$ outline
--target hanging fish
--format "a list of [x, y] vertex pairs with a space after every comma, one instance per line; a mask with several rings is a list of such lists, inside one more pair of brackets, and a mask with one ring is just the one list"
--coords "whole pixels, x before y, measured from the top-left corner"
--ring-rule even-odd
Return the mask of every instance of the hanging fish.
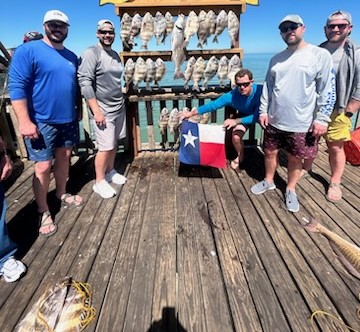
[[188, 85], [190, 80], [191, 80], [194, 69], [194, 66], [196, 62], [196, 58], [193, 56], [191, 56], [187, 62], [187, 65], [184, 74], [185, 83], [184, 86], [185, 89], [188, 89], [189, 86]]
[[170, 114], [168, 109], [165, 107], [161, 110], [158, 124], [159, 126], [161, 135], [165, 135], [168, 126]]
[[217, 15], [216, 22], [215, 35], [213, 41], [214, 43], [218, 43], [218, 37], [224, 30], [228, 25], [228, 16], [225, 10], [221, 10], [219, 14]]
[[146, 88], [147, 90], [151, 90], [150, 85], [150, 83], [154, 81], [155, 77], [156, 69], [155, 62], [150, 58], [149, 57], [146, 61], [146, 74], [144, 80], [146, 83]]
[[154, 19], [150, 12], [148, 12], [143, 16], [140, 32], [140, 37], [142, 41], [142, 44], [141, 49], [147, 50], [147, 44], [154, 34]]
[[184, 74], [181, 71], [181, 64], [185, 61], [186, 57], [185, 54], [185, 50], [183, 46], [184, 42], [185, 15], [179, 14], [174, 26], [172, 33], [171, 40], [171, 49], [172, 53], [171, 60], [175, 63], [175, 68], [174, 79], [184, 78]]
[[211, 35], [215, 33], [216, 27], [216, 19], [217, 17], [213, 10], [211, 10], [207, 12], [207, 17], [210, 23], [209, 34]]
[[228, 69], [228, 79], [229, 79], [231, 83], [231, 87], [233, 88], [236, 86], [235, 81], [235, 75], [242, 67], [242, 62], [240, 58], [237, 54], [234, 54], [231, 58], [229, 62]]
[[135, 68], [135, 63], [130, 57], [126, 62], [124, 66], [124, 77], [126, 89], [127, 91], [129, 88], [129, 86], [133, 79]]
[[206, 63], [204, 59], [200, 56], [199, 59], [198, 57], [194, 66], [194, 69], [192, 77], [193, 83], [194, 83], [193, 86], [192, 90], [199, 92], [200, 92], [199, 83], [202, 80], [204, 71], [205, 71], [206, 65]]
[[228, 13], [228, 32], [230, 36], [231, 40], [231, 48], [234, 48], [238, 42], [239, 29], [240, 23], [238, 16], [231, 10]]
[[130, 32], [130, 36], [128, 44], [132, 47], [129, 48], [131, 48], [136, 45], [135, 42], [135, 36], [136, 38], [139, 34], [141, 29], [142, 21], [142, 17], [139, 15], [141, 14], [136, 13], [133, 17], [132, 19]]
[[229, 64], [229, 60], [228, 59], [226, 56], [222, 56], [219, 61], [217, 73], [219, 80], [220, 87], [225, 87], [225, 83], [224, 82], [227, 78]]
[[190, 12], [186, 21], [185, 29], [184, 34], [185, 39], [184, 43], [184, 47], [188, 47], [187, 46], [191, 37], [198, 31], [199, 27], [199, 19], [197, 15], [194, 11], [190, 11]]
[[177, 129], [178, 129], [179, 125], [179, 111], [177, 108], [173, 108], [170, 113], [169, 118], [168, 125], [171, 134], [175, 134]]
[[200, 123], [203, 124], [207, 124], [209, 122], [210, 118], [210, 114], [208, 111], [207, 113], [203, 113], [201, 116]]
[[[200, 114], [196, 114], [194, 115], [189, 118], [188, 117], [188, 121], [195, 123], [200, 123], [201, 119], [202, 116]], [[184, 112], [188, 112], [191, 110], [188, 107], [184, 107], [182, 111]], [[195, 109], [196, 111], [197, 109], [196, 107], [192, 107], [191, 111]]]
[[164, 39], [166, 35], [166, 24], [167, 24], [165, 16], [161, 13], [162, 12], [157, 11], [154, 18], [154, 33], [156, 40], [157, 45], [159, 45]]
[[156, 59], [155, 64], [156, 69], [155, 73], [155, 77], [154, 82], [156, 86], [159, 86], [159, 82], [162, 80], [165, 75], [166, 71], [166, 66], [163, 60], [160, 57]]
[[205, 70], [203, 75], [204, 77], [203, 87], [206, 88], [208, 87], [208, 83], [216, 74], [218, 69], [219, 61], [215, 56], [212, 56], [207, 63]]
[[170, 12], [166, 12], [164, 16], [165, 16], [166, 22], [166, 32], [162, 41], [162, 43], [166, 43], [165, 42], [166, 37], [172, 33], [174, 26], [174, 19]]
[[89, 284], [78, 282], [68, 277], [62, 282], [57, 284], [46, 291], [38, 300], [24, 318], [15, 328], [16, 332], [42, 331], [67, 332], [79, 332], [85, 329], [88, 324], [92, 321], [96, 314], [95, 309], [91, 306], [92, 296], [91, 288]]
[[209, 37], [210, 33], [210, 22], [205, 11], [203, 10], [201, 10], [198, 17], [199, 21], [199, 27], [197, 33], [198, 40], [198, 44], [197, 47], [203, 48], [203, 44], [207, 44], [207, 38]]
[[130, 46], [129, 42], [130, 38], [131, 26], [132, 20], [131, 16], [127, 13], [124, 13], [121, 19], [121, 25], [120, 36], [123, 44], [123, 48], [126, 49], [131, 49], [132, 45]]
[[360, 279], [360, 248], [342, 238], [337, 234], [331, 231], [310, 217], [310, 221], [304, 218], [302, 219], [307, 223], [301, 226], [308, 231], [322, 234], [324, 236], [328, 239], [330, 245], [339, 259], [340, 261], [347, 270], [350, 273], [357, 278]]
[[145, 79], [147, 69], [145, 60], [141, 57], [138, 57], [135, 64], [135, 68], [133, 78], [134, 88], [137, 89], [138, 89], [138, 87], [139, 83]]

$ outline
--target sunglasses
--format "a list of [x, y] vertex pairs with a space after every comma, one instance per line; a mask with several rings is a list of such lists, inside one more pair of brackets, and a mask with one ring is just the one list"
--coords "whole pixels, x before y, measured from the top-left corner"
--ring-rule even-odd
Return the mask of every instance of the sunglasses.
[[337, 26], [339, 30], [342, 30], [346, 28], [349, 24], [330, 24], [326, 26], [328, 27], [327, 28], [331, 30], [335, 29]]
[[282, 34], [283, 33], [287, 33], [289, 31], [287, 30], [295, 31], [300, 26], [302, 25], [298, 23], [294, 23], [294, 24], [283, 26], [282, 26], [279, 28]]
[[103, 35], [110, 34], [108, 35], [113, 35], [116, 33], [114, 31], [108, 30], [99, 30], [98, 32]]
[[51, 23], [47, 23], [47, 26], [51, 29], [53, 30], [58, 29], [64, 29], [68, 27], [68, 25], [66, 24], [61, 24], [50, 22]]
[[239, 87], [247, 87], [252, 83], [250, 82], [244, 82], [240, 83], [236, 82], [236, 86]]

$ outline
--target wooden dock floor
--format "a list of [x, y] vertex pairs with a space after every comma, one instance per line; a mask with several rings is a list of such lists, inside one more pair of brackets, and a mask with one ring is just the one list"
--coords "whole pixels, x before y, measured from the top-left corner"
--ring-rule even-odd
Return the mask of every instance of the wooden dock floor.
[[[126, 174], [128, 181], [124, 186], [117, 188], [118, 196], [105, 201], [92, 192], [94, 173], [92, 156], [80, 158], [71, 168], [69, 188], [72, 192], [79, 192], [87, 201], [81, 208], [66, 208], [59, 206], [55, 200], [52, 180], [49, 197], [59, 231], [49, 239], [38, 235], [36, 224], [36, 208], [31, 186], [33, 170], [33, 163], [27, 162], [14, 182], [9, 184], [7, 191], [9, 231], [20, 247], [19, 252], [29, 271], [19, 282], [11, 284], [0, 281], [0, 332], [10, 332], [48, 287], [52, 286], [66, 276], [71, 276], [76, 280], [90, 283], [93, 290], [93, 302], [97, 315], [86, 331], [108, 332], [113, 331], [137, 332], [156, 331], [202, 331], [217, 332], [240, 331], [285, 331], [349, 331], [345, 324], [360, 331], [359, 306], [360, 281], [348, 274], [335, 256], [327, 240], [320, 234], [310, 234], [299, 226], [303, 218], [312, 215], [324, 225], [348, 241], [360, 246], [360, 169], [347, 164], [343, 184], [344, 199], [337, 204], [329, 203], [324, 196], [329, 176], [326, 150], [323, 146], [313, 169], [314, 175], [299, 182], [297, 191], [301, 207], [298, 213], [292, 214], [286, 210], [283, 197], [286, 184], [286, 169], [283, 157], [276, 178], [277, 189], [259, 196], [252, 195], [249, 188], [264, 177], [263, 155], [258, 149], [246, 149], [245, 171], [236, 172], [229, 168], [224, 170], [179, 166], [177, 152], [144, 152], [129, 163], [120, 156], [117, 167]], [[334, 317], [318, 313], [311, 324], [310, 317], [315, 310], [323, 310]]]

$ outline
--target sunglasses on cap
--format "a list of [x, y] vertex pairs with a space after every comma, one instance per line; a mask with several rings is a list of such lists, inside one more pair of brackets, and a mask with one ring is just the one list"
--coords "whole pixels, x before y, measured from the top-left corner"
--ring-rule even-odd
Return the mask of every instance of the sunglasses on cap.
[[236, 82], [236, 86], [239, 87], [247, 87], [252, 83], [250, 82], [243, 82], [239, 83], [241, 82]]
[[99, 30], [98, 33], [104, 35], [108, 34], [110, 35], [114, 35], [115, 33], [114, 31], [110, 30]]
[[302, 25], [299, 23], [291, 23], [293, 24], [285, 25], [284, 25], [279, 28], [281, 32], [281, 33], [285, 33], [289, 31], [287, 30], [295, 31], [300, 26]]
[[344, 29], [348, 26], [350, 25], [348, 24], [344, 24], [344, 23], [342, 24], [328, 24], [327, 27], [328, 29], [332, 30], [336, 28], [337, 26], [339, 30], [343, 30]]

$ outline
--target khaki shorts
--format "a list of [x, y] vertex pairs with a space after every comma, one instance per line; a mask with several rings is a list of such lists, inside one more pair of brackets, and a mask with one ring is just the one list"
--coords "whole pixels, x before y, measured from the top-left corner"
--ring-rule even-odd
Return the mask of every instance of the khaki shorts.
[[339, 114], [338, 110], [334, 110], [331, 116], [331, 121], [328, 127], [328, 131], [324, 137], [326, 140], [330, 142], [335, 141], [347, 141], [351, 140], [350, 134], [350, 130], [352, 125], [350, 118], [346, 116], [344, 112], [343, 112]]

